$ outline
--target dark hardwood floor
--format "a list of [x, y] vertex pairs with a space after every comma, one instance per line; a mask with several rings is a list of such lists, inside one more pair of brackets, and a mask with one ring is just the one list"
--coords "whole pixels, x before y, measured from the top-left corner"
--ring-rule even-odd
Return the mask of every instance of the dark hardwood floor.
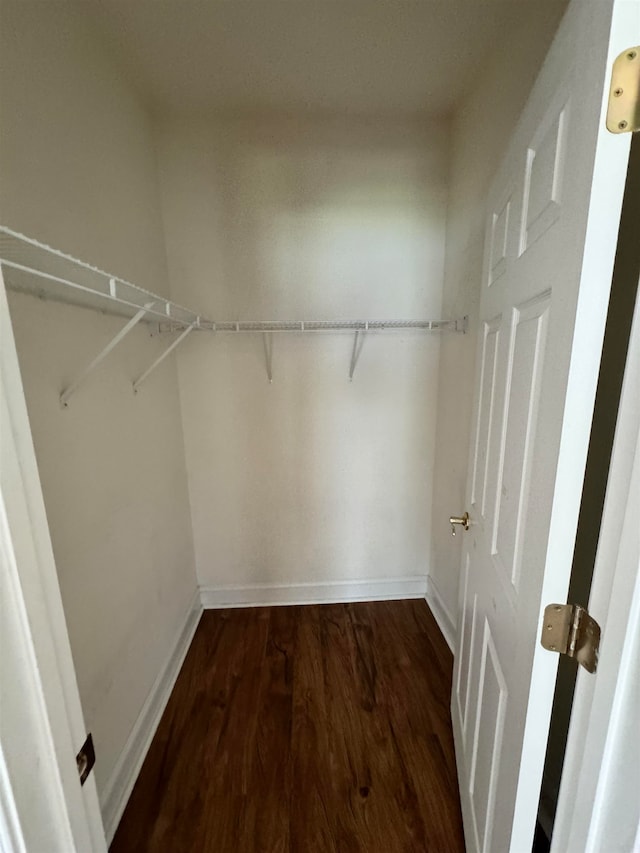
[[464, 851], [449, 709], [452, 657], [424, 600], [351, 604], [205, 611], [112, 845], [110, 853], [206, 851], [213, 853], [320, 853], [357, 851], [372, 853]]

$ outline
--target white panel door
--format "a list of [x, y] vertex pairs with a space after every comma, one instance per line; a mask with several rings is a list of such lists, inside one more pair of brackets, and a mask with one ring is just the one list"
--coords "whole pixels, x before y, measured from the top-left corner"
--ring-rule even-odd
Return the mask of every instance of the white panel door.
[[640, 4], [634, 0], [573, 0], [513, 134], [489, 195], [482, 291], [474, 425], [467, 486], [471, 529], [465, 534], [452, 711], [467, 850], [528, 852], [531, 848], [558, 658], [538, 645], [544, 604], [566, 600], [629, 147], [629, 137], [608, 134], [603, 123], [611, 61], [640, 34]]

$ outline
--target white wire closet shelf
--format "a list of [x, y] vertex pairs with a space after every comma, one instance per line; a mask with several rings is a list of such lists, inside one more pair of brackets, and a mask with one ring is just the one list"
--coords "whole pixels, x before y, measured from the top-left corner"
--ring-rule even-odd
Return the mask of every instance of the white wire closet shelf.
[[145, 322], [171, 321], [181, 326], [198, 325], [201, 318], [197, 313], [184, 308], [176, 303], [31, 238], [14, 231], [4, 226], [0, 226], [0, 262], [2, 266], [6, 285], [12, 290], [34, 294], [39, 297], [95, 309], [106, 313], [133, 317], [141, 308], [145, 308]]
[[[387, 319], [357, 320], [301, 320], [279, 321], [233, 321], [213, 322], [201, 319], [200, 329], [218, 332], [267, 333], [294, 332], [298, 333], [347, 331], [352, 332], [408, 330], [466, 332], [467, 318], [459, 320]], [[170, 324], [164, 328], [172, 331], [177, 328], [175, 324]]]
[[89, 308], [104, 313], [128, 318], [128, 322], [72, 382], [63, 389], [60, 396], [61, 404], [66, 407], [70, 398], [95, 368], [139, 322], [156, 323], [161, 332], [181, 332], [178, 336], [133, 383], [134, 392], [173, 350], [194, 330], [221, 333], [261, 333], [263, 337], [268, 379], [272, 382], [272, 344], [270, 338], [273, 333], [352, 332], [355, 336], [349, 374], [351, 380], [362, 344], [360, 333], [406, 330], [429, 332], [466, 332], [467, 318], [452, 320], [410, 319], [363, 319], [264, 321], [214, 321], [161, 296], [4, 226], [0, 226], [0, 261], [6, 286], [11, 290], [30, 294], [41, 298]]

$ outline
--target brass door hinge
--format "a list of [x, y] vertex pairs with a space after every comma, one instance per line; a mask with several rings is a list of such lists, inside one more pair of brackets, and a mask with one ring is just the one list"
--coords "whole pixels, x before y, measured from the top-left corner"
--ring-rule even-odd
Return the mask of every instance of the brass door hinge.
[[588, 613], [586, 609], [578, 605], [564, 604], [550, 604], [545, 609], [541, 644], [545, 649], [563, 654], [576, 659], [589, 673], [596, 672], [601, 631], [600, 626]]
[[95, 763], [95, 751], [91, 732], [90, 732], [76, 757], [76, 763], [81, 784], [83, 786]]
[[606, 126], [610, 132], [617, 134], [636, 131], [640, 130], [640, 46], [635, 46], [623, 51], [615, 60], [613, 66], [607, 113]]

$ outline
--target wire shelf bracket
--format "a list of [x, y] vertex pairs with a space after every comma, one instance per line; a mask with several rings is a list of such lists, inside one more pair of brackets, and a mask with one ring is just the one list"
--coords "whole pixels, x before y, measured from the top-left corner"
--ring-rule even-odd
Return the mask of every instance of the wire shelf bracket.
[[273, 371], [272, 367], [273, 359], [273, 333], [263, 332], [263, 347], [264, 351], [266, 372], [269, 383], [273, 383]]
[[155, 303], [149, 303], [147, 306], [139, 310], [84, 369], [60, 394], [60, 403], [63, 408], [67, 408], [71, 397], [83, 383], [86, 379], [124, 338], [143, 318]]
[[362, 338], [359, 344], [359, 337], [361, 333], [358, 329], [354, 335], [353, 345], [349, 370], [349, 381], [352, 382], [356, 366], [364, 344], [364, 333], [362, 333]]
[[133, 391], [137, 394], [140, 386], [169, 354], [178, 347], [181, 342], [194, 330], [194, 326], [187, 326], [173, 343], [163, 351], [141, 375], [138, 379], [133, 382]]

